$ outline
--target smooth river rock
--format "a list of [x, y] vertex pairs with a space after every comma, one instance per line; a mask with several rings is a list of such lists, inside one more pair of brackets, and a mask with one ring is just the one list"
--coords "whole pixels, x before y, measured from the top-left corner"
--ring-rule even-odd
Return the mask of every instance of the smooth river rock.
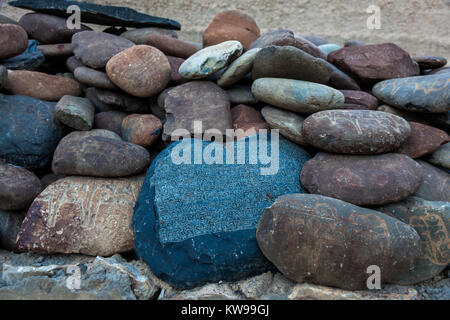
[[246, 136], [253, 135], [261, 131], [266, 133], [269, 128], [268, 124], [264, 120], [261, 115], [259, 111], [249, 106], [243, 104], [239, 104], [231, 109], [231, 113], [233, 122], [233, 127], [235, 131], [236, 138], [240, 139]]
[[424, 159], [428, 162], [434, 165], [435, 165], [448, 169], [450, 169], [450, 142], [446, 142], [448, 143], [443, 144], [427, 157]]
[[124, 140], [144, 147], [147, 147], [153, 144], [160, 134], [162, 130], [162, 123], [156, 116], [148, 114], [146, 115], [132, 114], [127, 116], [122, 120], [121, 127], [121, 135]]
[[123, 120], [127, 115], [126, 113], [118, 111], [107, 111], [105, 112], [101, 112], [96, 114], [94, 118], [94, 128], [108, 130], [114, 132], [119, 135], [121, 135], [121, 125]]
[[252, 89], [252, 93], [257, 99], [272, 105], [291, 111], [299, 113], [312, 113], [323, 110], [340, 108], [344, 103], [344, 95], [339, 91], [327, 86], [310, 82], [298, 80], [271, 78], [261, 78], [253, 82]]
[[247, 51], [235, 60], [234, 60], [220, 77], [217, 81], [218, 85], [224, 88], [226, 88], [236, 83], [245, 77], [251, 71], [253, 66], [254, 60], [257, 54], [262, 48], [255, 48]]
[[415, 161], [420, 165], [423, 175], [423, 180], [421, 184], [414, 194], [414, 196], [419, 197], [426, 200], [433, 201], [443, 201], [450, 202], [450, 174], [422, 160]]
[[438, 68], [444, 67], [447, 63], [447, 59], [443, 57], [439, 56], [415, 56], [411, 58], [418, 63], [421, 70], [437, 69]]
[[266, 257], [287, 277], [298, 282], [309, 282], [351, 290], [366, 289], [369, 275], [367, 272], [368, 266], [375, 265], [381, 269], [381, 282], [390, 282], [401, 274], [409, 271], [420, 251], [420, 238], [416, 231], [407, 224], [380, 212], [359, 207], [336, 199], [314, 194], [287, 194], [276, 199], [274, 204], [265, 210], [258, 224], [256, 235], [259, 246]]
[[119, 35], [135, 43], [136, 44], [146, 44], [146, 39], [148, 35], [153, 34], [159, 34], [175, 38], [178, 38], [177, 32], [174, 30], [162, 28], [154, 27], [150, 27], [146, 28], [141, 28], [130, 30], [127, 31]]
[[363, 110], [376, 110], [379, 104], [379, 102], [377, 98], [367, 92], [355, 90], [339, 90], [344, 94], [345, 100], [345, 104], [340, 109], [349, 109], [356, 110], [360, 109]]
[[84, 84], [91, 87], [96, 87], [98, 88], [114, 90], [118, 88], [109, 78], [105, 72], [82, 66], [75, 68], [73, 72], [75, 79]]
[[388, 113], [369, 110], [327, 110], [315, 113], [306, 118], [302, 126], [302, 134], [305, 140], [316, 148], [330, 152], [349, 154], [376, 154], [389, 152], [400, 147], [410, 134], [411, 130], [407, 121], [400, 117]]
[[270, 128], [279, 130], [281, 135], [294, 142], [300, 145], [308, 145], [303, 137], [302, 132], [302, 126], [304, 119], [303, 117], [295, 113], [280, 109], [269, 106], [266, 106], [261, 109], [261, 113], [267, 123], [269, 124]]
[[420, 165], [406, 155], [391, 153], [376, 155], [343, 155], [319, 152], [315, 157], [307, 162], [303, 168], [300, 178], [303, 186], [311, 193], [331, 197], [362, 206], [381, 205], [403, 200], [416, 191], [422, 182], [422, 171]]
[[0, 24], [0, 60], [5, 59], [16, 56], [20, 54], [26, 50], [28, 45], [28, 36], [25, 30], [21, 27], [17, 25], [9, 24]]
[[65, 95], [60, 99], [55, 108], [56, 118], [63, 123], [68, 126], [76, 130], [88, 130], [92, 129], [94, 120], [95, 108], [88, 99], [84, 98]]
[[165, 55], [177, 57], [187, 59], [201, 49], [192, 43], [188, 42], [172, 37], [155, 33], [148, 35], [145, 40], [145, 44], [156, 48], [162, 51]]
[[91, 102], [100, 112], [107, 111], [111, 111], [111, 109], [115, 109], [119, 111], [127, 112], [132, 113], [148, 113], [149, 109], [149, 103], [148, 99], [139, 98], [128, 94], [124, 92], [120, 91], [113, 91], [96, 88], [93, 87], [86, 90], [86, 96]]

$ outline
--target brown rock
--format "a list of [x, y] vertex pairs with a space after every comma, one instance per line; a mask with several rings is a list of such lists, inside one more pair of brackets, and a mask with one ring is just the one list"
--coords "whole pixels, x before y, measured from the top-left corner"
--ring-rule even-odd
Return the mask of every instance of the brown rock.
[[144, 98], [154, 96], [164, 89], [168, 84], [170, 80], [171, 68], [170, 64], [166, 56], [159, 50], [153, 47], [145, 45], [138, 45], [125, 50], [111, 58], [106, 65], [106, 71], [110, 79], [119, 87], [131, 95]]
[[372, 110], [376, 110], [379, 104], [378, 99], [372, 95], [363, 91], [351, 90], [339, 90], [344, 94], [345, 100], [345, 104], [340, 108], [343, 109]]
[[26, 50], [28, 45], [28, 36], [25, 30], [21, 27], [17, 25], [9, 24], [0, 24], [0, 60], [9, 58], [20, 54]]
[[57, 101], [65, 95], [78, 96], [82, 94], [82, 90], [77, 82], [71, 79], [64, 77], [46, 74], [45, 73], [23, 70], [16, 70], [18, 71], [13, 71], [8, 74], [8, 79], [7, 88], [12, 94], [19, 95], [29, 96], [44, 100], [53, 101]]
[[153, 34], [158, 34], [167, 36], [175, 38], [178, 38], [177, 32], [174, 30], [167, 29], [155, 27], [149, 27], [147, 28], [141, 28], [130, 30], [127, 31], [121, 34], [120, 36], [125, 38], [135, 43], [136, 44], [146, 44], [146, 39], [148, 35]]
[[414, 260], [420, 253], [420, 237], [414, 229], [403, 222], [377, 211], [363, 208], [332, 198], [310, 194], [290, 194], [277, 198], [273, 205], [265, 210], [259, 222], [256, 235], [259, 246], [266, 257], [287, 277], [298, 282], [309, 282], [352, 290], [367, 289], [368, 267], [374, 265], [380, 268], [382, 282], [388, 282], [400, 274], [408, 271], [414, 264]]
[[408, 53], [393, 43], [386, 43], [382, 44], [346, 47], [339, 50], [328, 53], [327, 60], [354, 78], [359, 80], [364, 83], [372, 84], [372, 83], [388, 79], [409, 77], [419, 75], [413, 61]]
[[162, 127], [162, 123], [156, 116], [147, 114], [148, 115], [131, 114], [124, 118], [122, 122], [121, 128], [121, 132], [122, 138], [126, 141], [142, 146], [147, 147], [153, 144], [158, 137], [161, 132]]
[[80, 253], [90, 255], [109, 256], [116, 253], [131, 251], [133, 249], [134, 235], [131, 223], [133, 212], [133, 208], [143, 182], [143, 176], [122, 179], [111, 179], [80, 177], [68, 177], [55, 182], [43, 191], [30, 207], [21, 227], [18, 239], [19, 247], [24, 250], [42, 253]]
[[230, 109], [232, 117], [233, 125], [237, 139], [238, 139], [258, 133], [260, 129], [266, 130], [270, 129], [268, 125], [264, 120], [260, 112], [253, 108], [242, 104], [240, 104]]
[[32, 172], [22, 168], [0, 163], [0, 210], [9, 211], [28, 209], [28, 207], [41, 190], [41, 184], [39, 178]]
[[188, 42], [183, 41], [176, 38], [155, 33], [149, 34], [146, 38], [145, 44], [156, 48], [160, 50], [167, 55], [186, 59], [198, 51], [200, 51], [198, 47]]
[[123, 119], [127, 116], [127, 114], [123, 112], [117, 111], [108, 111], [104, 112], [101, 112], [96, 114], [94, 120], [94, 128], [101, 129], [105, 129], [117, 133], [115, 134], [121, 135], [121, 127]]
[[379, 155], [342, 155], [319, 152], [314, 158], [306, 162], [302, 169], [301, 176], [301, 183], [310, 193], [323, 195], [363, 206], [380, 205], [403, 200], [417, 190], [422, 182], [422, 171], [419, 165], [413, 160], [405, 155], [391, 153]]
[[203, 46], [205, 47], [221, 43], [222, 42], [230, 40], [236, 40], [242, 43], [242, 44], [247, 51], [250, 46], [260, 35], [260, 30], [253, 18], [241, 11], [237, 10], [227, 10], [216, 15], [203, 34]]
[[181, 65], [185, 60], [185, 59], [170, 56], [166, 56], [170, 64], [171, 68], [171, 70], [170, 81], [176, 84], [181, 84], [189, 81], [189, 80], [184, 78], [179, 74], [178, 70]]
[[415, 122], [409, 122], [411, 129], [411, 133], [409, 136], [396, 152], [408, 155], [412, 158], [418, 158], [430, 153], [437, 149], [441, 145], [446, 142], [450, 142], [450, 137], [445, 131], [423, 124]]
[[37, 49], [41, 51], [45, 57], [51, 58], [52, 57], [70, 56], [73, 55], [73, 47], [71, 43], [61, 43], [59, 44], [53, 44], [41, 45], [37, 46]]
[[328, 110], [315, 113], [304, 120], [302, 127], [302, 135], [307, 142], [319, 149], [330, 152], [350, 154], [375, 154], [388, 152], [396, 149], [406, 140], [410, 133], [410, 128], [408, 122], [402, 118], [388, 113], [369, 110]]
[[420, 165], [423, 175], [423, 181], [417, 190], [414, 194], [414, 196], [427, 200], [432, 201], [441, 201], [450, 202], [450, 175], [446, 172], [437, 168], [427, 162], [420, 160], [415, 161]]
[[447, 59], [443, 57], [437, 56], [415, 56], [411, 58], [418, 63], [421, 70], [435, 69], [443, 67], [447, 64]]

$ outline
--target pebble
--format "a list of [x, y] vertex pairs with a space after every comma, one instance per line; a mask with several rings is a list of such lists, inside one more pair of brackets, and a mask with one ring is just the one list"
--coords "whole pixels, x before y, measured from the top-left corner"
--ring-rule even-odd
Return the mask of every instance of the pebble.
[[252, 105], [258, 103], [258, 101], [253, 95], [251, 91], [251, 87], [249, 86], [234, 86], [232, 87], [227, 89], [226, 91], [229, 97], [232, 104], [248, 104]]
[[262, 129], [268, 131], [269, 127], [262, 117], [260, 112], [254, 108], [251, 107], [244, 104], [239, 104], [231, 109], [231, 114], [233, 123], [233, 127], [235, 131], [236, 137], [238, 139], [248, 136], [256, 134]]
[[191, 79], [200, 79], [208, 76], [227, 67], [230, 63], [241, 55], [243, 51], [243, 47], [241, 43], [237, 41], [231, 40], [216, 45], [210, 46], [200, 50], [187, 59], [179, 68], [179, 72], [184, 78]]
[[203, 33], [203, 47], [206, 47], [224, 42], [224, 41], [235, 40], [239, 41], [243, 46], [245, 50], [248, 50], [250, 46], [260, 35], [260, 29], [252, 17], [239, 10], [227, 10], [217, 14]]
[[74, 69], [73, 73], [76, 80], [88, 86], [104, 89], [108, 89], [113, 90], [118, 89], [116, 85], [111, 81], [106, 73], [102, 71], [96, 70], [85, 66], [81, 66]]
[[189, 81], [190, 80], [184, 78], [179, 74], [178, 70], [182, 63], [184, 63], [185, 59], [169, 56], [167, 56], [171, 69], [170, 80], [171, 83], [176, 84], [181, 84]]
[[301, 183], [309, 192], [335, 198], [357, 205], [365, 206], [380, 205], [403, 200], [414, 193], [419, 187], [422, 182], [422, 171], [420, 165], [406, 155], [391, 153], [376, 155], [343, 155], [320, 152], [304, 165], [301, 175]]
[[124, 141], [126, 141], [145, 147], [147, 147], [153, 144], [159, 136], [162, 130], [162, 123], [156, 116], [148, 114], [147, 115], [131, 114], [124, 118], [121, 124], [121, 135]]
[[116, 55], [109, 60], [106, 66], [106, 72], [111, 81], [126, 92], [136, 97], [147, 98], [156, 95], [166, 87], [170, 81], [171, 67], [167, 57], [159, 50], [153, 47], [145, 45], [138, 45], [125, 50]]
[[406, 140], [411, 132], [410, 126], [406, 120], [397, 116], [387, 113], [369, 110], [328, 110], [315, 113], [306, 118], [302, 126], [302, 134], [304, 138], [308, 143], [321, 150], [337, 153], [352, 154], [376, 154], [390, 152], [400, 147]]
[[253, 66], [254, 60], [257, 54], [262, 48], [255, 48], [247, 51], [242, 55], [232, 62], [222, 75], [218, 79], [217, 83], [220, 87], [225, 88], [229, 87], [238, 82], [246, 76], [252, 70]]
[[66, 66], [69, 71], [73, 73], [74, 72], [76, 68], [84, 66], [78, 58], [74, 56], [70, 56], [66, 61]]
[[339, 90], [344, 94], [345, 100], [345, 104], [341, 107], [342, 109], [365, 110], [375, 110], [378, 108], [379, 102], [377, 98], [367, 92], [355, 90]]
[[281, 109], [276, 108], [269, 106], [264, 106], [261, 111], [262, 115], [267, 123], [269, 124], [270, 128], [279, 130], [281, 135], [294, 142], [300, 145], [304, 146], [308, 145], [304, 138], [302, 134], [302, 127], [304, 119], [303, 117], [295, 113]]
[[94, 121], [94, 128], [99, 129], [103, 129], [111, 131], [121, 136], [121, 127], [123, 119], [128, 115], [124, 112], [116, 111], [106, 111], [95, 114]]
[[28, 36], [25, 30], [21, 27], [17, 25], [11, 24], [0, 24], [0, 60], [10, 58], [18, 55], [22, 53], [27, 49], [28, 45]]
[[110, 111], [113, 109], [124, 112], [135, 113], [147, 113], [149, 109], [149, 104], [148, 99], [139, 98], [120, 91], [111, 91], [92, 87], [87, 89], [86, 96], [91, 102], [95, 107], [102, 111]]
[[447, 59], [443, 57], [439, 56], [415, 56], [411, 58], [418, 63], [421, 70], [437, 69], [443, 67], [447, 64]]
[[379, 266], [383, 282], [389, 282], [410, 270], [420, 253], [420, 238], [416, 231], [408, 225], [394, 218], [380, 212], [359, 207], [336, 199], [314, 194], [288, 194], [277, 198], [269, 208], [265, 209], [258, 225], [256, 236], [259, 246], [266, 257], [288, 278], [301, 283], [307, 282], [350, 290], [367, 289], [368, 278], [367, 271], [368, 266], [375, 265]]
[[422, 160], [416, 160], [417, 164], [421, 167], [423, 174], [423, 180], [419, 187], [414, 194], [414, 196], [427, 200], [432, 201], [439, 201], [450, 202], [450, 174]]
[[428, 162], [434, 165], [435, 165], [448, 169], [450, 169], [450, 142], [448, 142], [443, 144], [428, 156], [424, 159]]
[[146, 39], [148, 35], [153, 34], [157, 34], [167, 36], [174, 38], [178, 38], [177, 32], [174, 30], [155, 27], [150, 27], [146, 28], [140, 28], [132, 30], [129, 30], [121, 34], [120, 36], [129, 40], [135, 43], [136, 44], [146, 44]]
[[301, 37], [311, 42], [315, 45], [318, 46], [323, 45], [328, 43], [328, 40], [325, 38], [319, 36], [313, 35], [301, 35]]
[[59, 101], [56, 105], [55, 110], [55, 114], [57, 119], [66, 125], [76, 130], [88, 130], [92, 129], [94, 120], [95, 109], [88, 99], [84, 98], [65, 95]]
[[346, 90], [353, 90], [360, 91], [361, 89], [357, 82], [351, 77], [345, 73], [340, 70], [332, 64], [328, 62], [328, 66], [330, 70], [330, 80], [327, 85], [337, 89]]
[[71, 43], [61, 43], [59, 44], [53, 44], [41, 45], [37, 46], [37, 49], [42, 52], [42, 53], [46, 58], [63, 57], [69, 56], [73, 55], [73, 47]]
[[322, 110], [339, 108], [345, 103], [344, 95], [340, 92], [328, 86], [310, 82], [298, 80], [271, 78], [262, 78], [254, 81], [252, 87], [252, 94], [259, 100], [278, 107], [291, 111], [299, 113], [313, 113]]
[[148, 35], [145, 40], [145, 44], [156, 48], [160, 50], [165, 54], [171, 56], [187, 59], [198, 51], [200, 50], [197, 46], [185, 41], [180, 40], [176, 38], [156, 33]]

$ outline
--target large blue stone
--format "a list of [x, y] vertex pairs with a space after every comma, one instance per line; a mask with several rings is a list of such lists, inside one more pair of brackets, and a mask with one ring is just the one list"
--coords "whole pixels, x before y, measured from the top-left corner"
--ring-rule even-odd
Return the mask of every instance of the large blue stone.
[[43, 101], [27, 96], [0, 94], [0, 159], [15, 165], [24, 167], [30, 169], [38, 169], [44, 166], [51, 160], [54, 150], [66, 131], [64, 126], [55, 117], [55, 107], [56, 103]]
[[[268, 271], [274, 268], [263, 255], [258, 246], [256, 239], [256, 227], [265, 208], [270, 206], [277, 197], [289, 193], [306, 193], [300, 184], [299, 176], [303, 165], [311, 156], [301, 148], [280, 136], [279, 149], [279, 171], [272, 175], [262, 175], [260, 169], [269, 166], [259, 163], [251, 165], [247, 151], [244, 164], [174, 164], [170, 155], [183, 145], [194, 148], [196, 143], [204, 152], [212, 143], [194, 139], [189, 139], [171, 144], [156, 157], [148, 171], [134, 210], [133, 225], [135, 232], [135, 252], [145, 261], [156, 276], [178, 288], [187, 288], [201, 285], [208, 282], [233, 281]], [[248, 152], [250, 141], [262, 141], [261, 134], [240, 140], [224, 152], [224, 158], [244, 146]], [[269, 156], [276, 149], [270, 149]]]

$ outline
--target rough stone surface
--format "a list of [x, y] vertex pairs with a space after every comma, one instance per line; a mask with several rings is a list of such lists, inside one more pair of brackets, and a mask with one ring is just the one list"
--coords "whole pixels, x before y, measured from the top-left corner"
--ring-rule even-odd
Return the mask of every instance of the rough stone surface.
[[253, 81], [260, 78], [282, 78], [308, 81], [317, 83], [326, 84], [330, 78], [330, 71], [326, 62], [322, 59], [317, 58], [301, 50], [291, 46], [270, 46], [262, 49], [257, 53], [253, 63], [252, 74]]
[[72, 38], [73, 50], [76, 57], [85, 65], [96, 69], [105, 67], [106, 64], [113, 56], [126, 49], [134, 46], [134, 43], [124, 38], [106, 33], [95, 31], [84, 31], [75, 34]]
[[28, 45], [28, 37], [26, 31], [21, 27], [17, 25], [9, 24], [0, 24], [0, 60], [5, 59], [16, 56], [20, 54], [26, 50]]
[[121, 127], [123, 119], [127, 116], [127, 114], [123, 112], [117, 111], [107, 111], [105, 112], [101, 112], [96, 114], [94, 120], [94, 128], [99, 129], [104, 129], [109, 130], [116, 133], [116, 134], [121, 135]]
[[134, 238], [131, 223], [133, 208], [143, 182], [143, 176], [138, 177], [113, 179], [85, 177], [69, 177], [58, 180], [46, 188], [32, 203], [22, 224], [18, 238], [19, 247], [24, 250], [41, 253], [80, 253], [90, 255], [108, 256], [117, 253], [132, 251]]
[[397, 277], [391, 282], [401, 284], [413, 284], [427, 280], [437, 275], [445, 269], [450, 262], [450, 202], [436, 202], [428, 201], [415, 197], [408, 197], [406, 200], [378, 208], [377, 210], [390, 215], [414, 228], [420, 236], [422, 248], [420, 256], [416, 259], [414, 267], [411, 271]]
[[87, 91], [86, 96], [95, 106], [97, 108], [102, 110], [100, 111], [109, 111], [113, 109], [120, 111], [132, 113], [148, 113], [149, 109], [149, 104], [147, 99], [138, 98], [123, 92], [118, 92], [112, 91], [96, 88], [89, 88]]
[[30, 97], [13, 95], [13, 96], [0, 94], [0, 138], [0, 159], [4, 160], [12, 164], [31, 169], [37, 169], [46, 165], [51, 159], [53, 152], [64, 133], [64, 126], [55, 118], [55, 104], [50, 102], [46, 102]]
[[28, 40], [28, 46], [24, 52], [18, 55], [8, 59], [2, 60], [1, 63], [2, 65], [11, 70], [35, 70], [45, 61], [45, 57], [41, 51], [37, 49], [38, 42], [35, 40]]
[[[14, 212], [0, 211], [0, 247], [11, 251], [18, 252], [20, 251], [17, 244], [17, 236], [21, 226], [22, 222], [26, 215], [26, 211]], [[1, 263], [0, 266], [1, 269]]]
[[351, 90], [339, 90], [344, 94], [345, 100], [345, 104], [340, 108], [345, 109], [353, 109], [372, 110], [376, 110], [379, 104], [378, 99], [372, 95], [363, 91]]
[[413, 122], [409, 122], [411, 129], [411, 133], [409, 136], [396, 152], [408, 155], [412, 158], [418, 158], [430, 153], [437, 149], [442, 144], [450, 141], [450, 136], [446, 132], [430, 126], [419, 123]]
[[426, 200], [433, 201], [441, 201], [450, 202], [450, 175], [446, 172], [437, 168], [430, 164], [422, 160], [417, 160], [417, 162], [420, 166], [422, 170], [423, 174], [423, 181], [419, 187], [414, 194], [414, 196], [419, 197]]
[[372, 93], [379, 99], [383, 101], [388, 105], [409, 111], [438, 113], [450, 111], [450, 73], [442, 74], [395, 79], [383, 81], [375, 85], [372, 89]]
[[450, 142], [446, 142], [448, 143], [443, 144], [427, 157], [424, 159], [428, 162], [435, 165], [448, 169], [450, 169]]
[[304, 119], [303, 117], [295, 113], [280, 109], [269, 106], [262, 107], [261, 113], [267, 123], [269, 124], [270, 128], [279, 130], [281, 135], [294, 142], [300, 145], [308, 145], [302, 135], [302, 126]]
[[64, 77], [47, 74], [39, 72], [23, 70], [19, 70], [8, 73], [8, 81], [6, 89], [15, 95], [21, 95], [28, 96], [43, 100], [52, 101], [57, 101], [66, 95], [78, 96], [82, 94], [82, 90], [77, 82], [71, 79]]
[[156, 95], [166, 87], [170, 80], [171, 70], [170, 64], [166, 56], [159, 50], [153, 47], [145, 45], [137, 45], [119, 53], [110, 59], [106, 66], [106, 71], [110, 79], [119, 87], [128, 93], [134, 96], [144, 98], [150, 97]]
[[408, 53], [393, 43], [385, 43], [381, 44], [346, 47], [336, 51], [332, 52], [327, 56], [327, 60], [346, 73], [364, 83], [370, 84], [379, 81], [389, 79], [415, 76], [418, 74], [413, 62]]
[[153, 34], [159, 34], [175, 38], [178, 38], [177, 32], [174, 30], [155, 27], [149, 27], [147, 28], [141, 28], [130, 30], [127, 31], [121, 34], [120, 36], [125, 38], [135, 43], [136, 44], [146, 44], [146, 39], [148, 35]]
[[256, 235], [259, 246], [266, 257], [287, 277], [298, 282], [309, 282], [351, 290], [367, 289], [367, 267], [373, 265], [380, 266], [383, 282], [389, 282], [410, 269], [420, 251], [420, 238], [416, 231], [408, 225], [389, 216], [373, 210], [361, 208], [339, 200], [318, 195], [300, 194], [290, 194], [278, 197], [271, 206], [265, 210], [258, 224]]
[[306, 118], [302, 126], [302, 135], [307, 142], [319, 149], [334, 153], [355, 154], [374, 154], [385, 153], [396, 149], [401, 146], [410, 134], [411, 130], [410, 126], [406, 120], [397, 116], [387, 113], [369, 110], [328, 110], [315, 113]]
[[252, 69], [254, 60], [257, 54], [262, 48], [255, 48], [247, 51], [231, 63], [225, 71], [219, 78], [217, 82], [218, 85], [224, 88], [228, 87], [236, 83], [240, 80], [244, 78]]
[[187, 59], [195, 53], [200, 49], [195, 45], [185, 41], [180, 40], [176, 38], [156, 33], [152, 33], [147, 36], [145, 40], [145, 44], [156, 48], [160, 50], [165, 54], [171, 56]]
[[73, 72], [75, 79], [84, 84], [91, 87], [95, 87], [105, 89], [110, 89], [112, 90], [117, 89], [117, 86], [110, 80], [108, 76], [105, 72], [86, 67], [82, 66], [75, 68]]
[[298, 175], [304, 162], [309, 158], [308, 154], [296, 145], [282, 138], [279, 143], [279, 168], [277, 174], [262, 174], [261, 169], [270, 167], [266, 165], [250, 165], [248, 151], [245, 155], [244, 164], [203, 165], [174, 164], [171, 159], [171, 154], [196, 143], [205, 151], [215, 145], [224, 151], [217, 161], [224, 161], [229, 153], [235, 153], [239, 143], [245, 146], [262, 138], [261, 134], [239, 140], [225, 149], [219, 144], [193, 139], [186, 139], [173, 144], [159, 154], [148, 171], [145, 181], [137, 202], [133, 219], [133, 225], [135, 232], [135, 252], [146, 261], [156, 276], [178, 288], [194, 287], [210, 282], [238, 280], [267, 271], [272, 268], [262, 255], [256, 242], [255, 231], [257, 223], [264, 208], [272, 203], [273, 199], [280, 195], [291, 192], [304, 192], [299, 183]]
[[39, 178], [34, 174], [32, 172], [22, 168], [0, 163], [0, 210], [5, 211], [13, 211], [25, 209], [28, 209], [28, 207], [41, 190], [41, 184]]
[[247, 50], [250, 46], [260, 35], [260, 30], [253, 18], [242, 11], [236, 10], [227, 10], [217, 14], [203, 33], [203, 47], [214, 45], [230, 40], [238, 40], [244, 47]]
[[298, 80], [271, 78], [261, 78], [253, 82], [252, 89], [252, 93], [257, 99], [272, 105], [291, 111], [301, 113], [312, 113], [323, 110], [330, 109], [336, 109], [343, 105], [345, 100], [342, 93], [330, 87], [315, 83]]
[[162, 128], [162, 123], [156, 116], [152, 115], [147, 115], [131, 114], [124, 118], [121, 124], [121, 135], [124, 140], [141, 146], [147, 147], [153, 144], [158, 137], [161, 132]]
[[59, 101], [56, 105], [55, 110], [55, 114], [57, 119], [66, 125], [76, 130], [88, 130], [92, 129], [94, 120], [95, 108], [88, 99], [84, 98], [65, 95]]
[[58, 145], [53, 156], [52, 169], [55, 174], [76, 175], [81, 175], [101, 177], [118, 177], [129, 176], [141, 173], [150, 164], [150, 159], [148, 151], [142, 147], [120, 140], [93, 135], [83, 136], [79, 136], [76, 131], [64, 137]]
[[302, 184], [310, 193], [324, 195], [362, 206], [381, 205], [403, 200], [416, 191], [422, 182], [422, 171], [419, 164], [405, 155], [391, 153], [379, 155], [342, 155], [319, 152], [315, 157], [307, 162], [303, 168], [300, 179]]

